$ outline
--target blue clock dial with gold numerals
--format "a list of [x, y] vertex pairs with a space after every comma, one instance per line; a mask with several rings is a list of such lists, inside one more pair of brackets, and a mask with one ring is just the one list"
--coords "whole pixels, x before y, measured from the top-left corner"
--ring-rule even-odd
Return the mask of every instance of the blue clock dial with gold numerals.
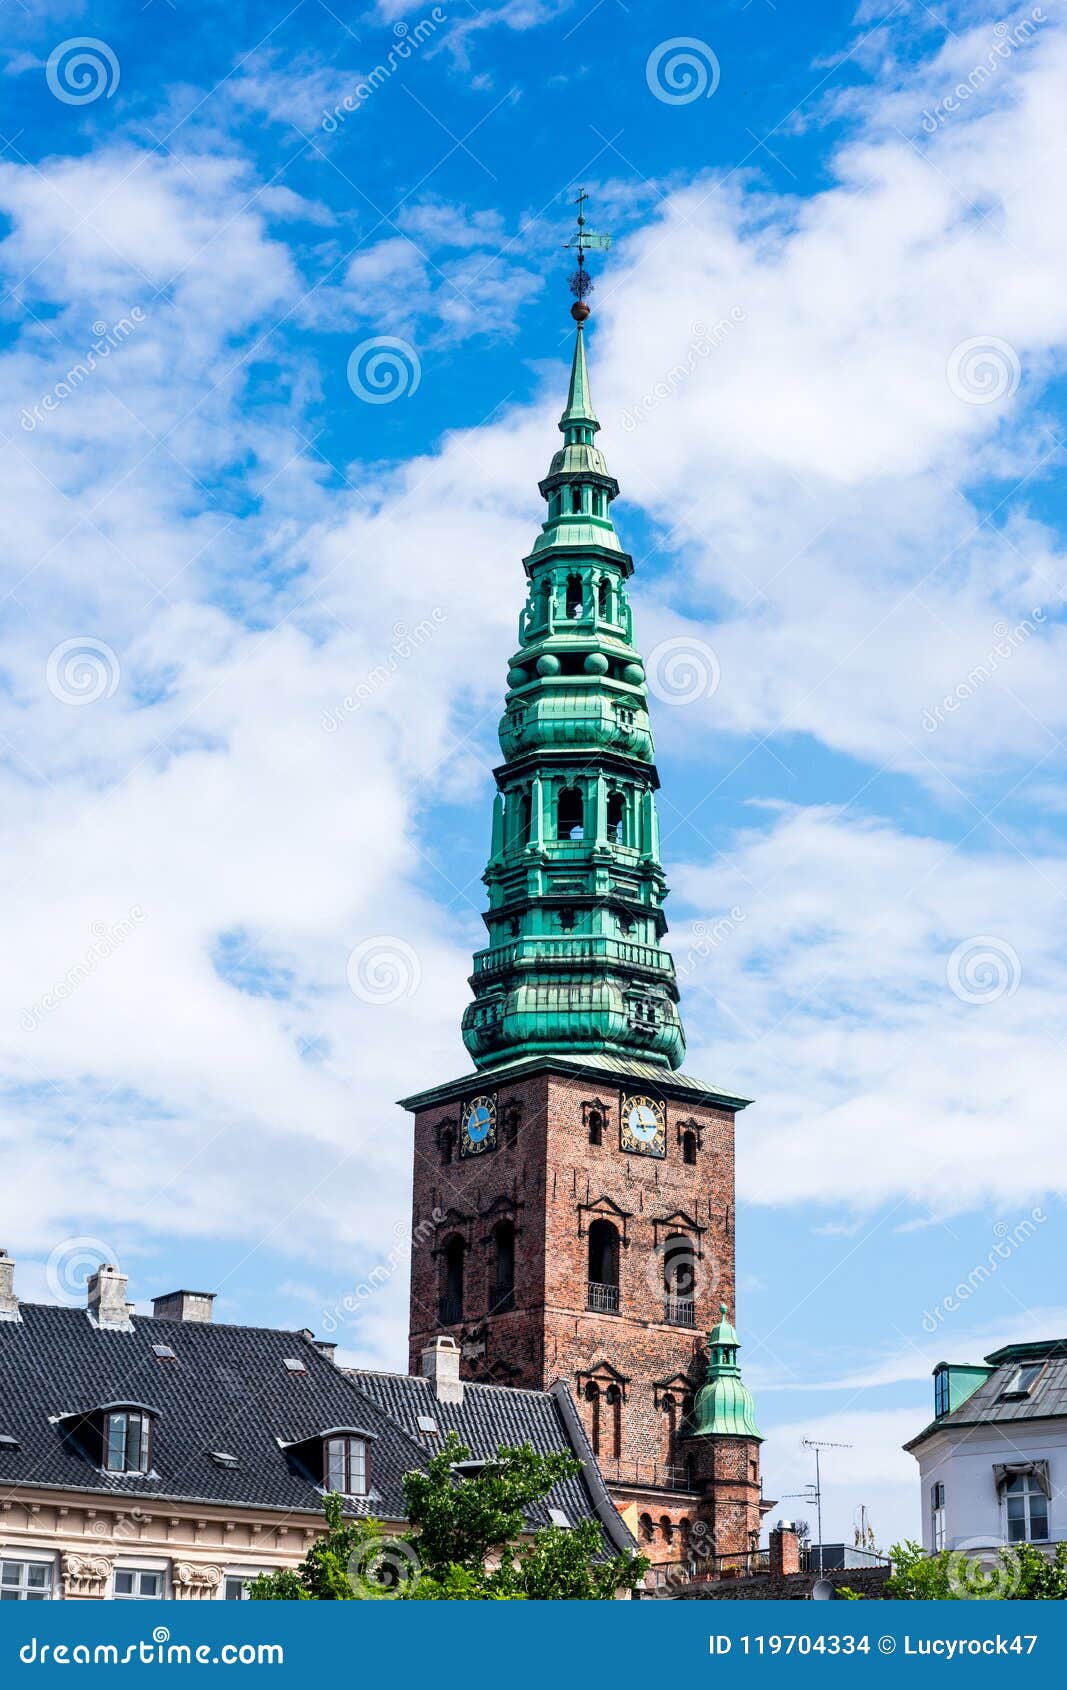
[[496, 1148], [497, 1139], [497, 1121], [496, 1100], [494, 1096], [486, 1095], [469, 1100], [463, 1108], [461, 1120], [461, 1142], [460, 1147], [462, 1156], [474, 1156]]

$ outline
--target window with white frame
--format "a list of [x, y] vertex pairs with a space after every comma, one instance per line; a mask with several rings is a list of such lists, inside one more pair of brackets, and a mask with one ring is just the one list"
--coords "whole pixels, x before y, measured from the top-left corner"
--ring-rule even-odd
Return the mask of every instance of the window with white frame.
[[108, 1472], [129, 1473], [145, 1473], [149, 1468], [150, 1416], [134, 1410], [110, 1411], [105, 1418], [104, 1441], [104, 1466]]
[[1007, 1524], [1007, 1536], [1009, 1543], [1045, 1541], [1049, 1537], [1048, 1517], [1048, 1497], [1033, 1473], [1013, 1477], [1005, 1488], [1005, 1500]]
[[1029, 1396], [1044, 1370], [1044, 1362], [1025, 1363], [1017, 1368], [1001, 1395], [1007, 1397]]
[[9, 1559], [2, 1559], [0, 1563], [0, 1601], [45, 1600], [52, 1597], [53, 1568], [51, 1563]]
[[140, 1568], [116, 1568], [113, 1577], [113, 1595], [115, 1599], [142, 1600], [160, 1599], [165, 1595], [165, 1582], [164, 1573], [160, 1570]]
[[325, 1440], [324, 1480], [327, 1490], [351, 1496], [367, 1494], [367, 1446], [363, 1439], [352, 1436], [333, 1436]]
[[256, 1574], [245, 1575], [235, 1574], [225, 1576], [222, 1595], [224, 1600], [248, 1600], [248, 1584]]
[[943, 1550], [945, 1546], [945, 1487], [943, 1482], [935, 1482], [931, 1488], [931, 1546], [934, 1553]]

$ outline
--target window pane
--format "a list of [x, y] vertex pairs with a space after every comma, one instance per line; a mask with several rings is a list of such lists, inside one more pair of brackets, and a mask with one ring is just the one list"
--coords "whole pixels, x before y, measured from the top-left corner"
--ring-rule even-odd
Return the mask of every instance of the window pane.
[[142, 1597], [149, 1598], [160, 1596], [161, 1592], [162, 1575], [158, 1572], [143, 1572], [140, 1576], [140, 1593]]
[[20, 1564], [12, 1562], [4, 1562], [0, 1571], [0, 1584], [7, 1585], [18, 1584], [20, 1577]]
[[1014, 1493], [1020, 1493], [1026, 1490], [1026, 1479], [1021, 1476], [1017, 1476], [1011, 1479], [1007, 1487], [1008, 1491]]
[[349, 1440], [350, 1494], [357, 1495], [364, 1494], [366, 1489], [366, 1452], [364, 1443], [359, 1440]]
[[106, 1465], [108, 1470], [120, 1472], [125, 1470], [126, 1433], [126, 1416], [122, 1414], [111, 1414], [107, 1421], [107, 1446]]
[[0, 1588], [0, 1601], [16, 1601], [20, 1598], [18, 1591], [10, 1588]]
[[117, 1570], [114, 1579], [114, 1588], [117, 1595], [126, 1595], [131, 1593], [133, 1588], [133, 1572]]
[[240, 1577], [231, 1576], [226, 1578], [225, 1583], [224, 1596], [226, 1600], [240, 1600], [246, 1598], [245, 1581]]
[[1048, 1518], [1044, 1497], [1039, 1500], [1035, 1499], [1031, 1500], [1030, 1521], [1031, 1530], [1030, 1535], [1033, 1540], [1045, 1540], [1048, 1536]]
[[143, 1470], [142, 1454], [144, 1421], [142, 1416], [131, 1413], [128, 1417], [128, 1426], [125, 1467], [128, 1472], [139, 1472]]
[[50, 1582], [50, 1568], [43, 1564], [30, 1564], [27, 1568], [29, 1585], [35, 1587], [47, 1587]]
[[1010, 1543], [1026, 1541], [1025, 1521], [1021, 1519], [1008, 1519], [1008, 1538]]

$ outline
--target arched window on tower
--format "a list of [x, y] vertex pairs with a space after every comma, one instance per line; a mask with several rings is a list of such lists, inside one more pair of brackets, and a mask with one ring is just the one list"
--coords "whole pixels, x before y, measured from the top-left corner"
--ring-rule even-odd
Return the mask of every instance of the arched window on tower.
[[652, 1518], [649, 1514], [645, 1513], [639, 1517], [639, 1538], [642, 1543], [652, 1543], [654, 1536], [654, 1526]]
[[697, 1137], [695, 1131], [687, 1130], [683, 1133], [682, 1142], [683, 1162], [688, 1165], [695, 1165], [697, 1160]]
[[598, 587], [598, 612], [601, 617], [607, 619], [610, 615], [610, 586], [607, 576], [601, 576]]
[[499, 1222], [493, 1233], [493, 1271], [490, 1292], [490, 1313], [504, 1312], [514, 1308], [515, 1245], [515, 1227], [509, 1219]]
[[667, 1240], [663, 1256], [664, 1300], [664, 1316], [668, 1323], [686, 1326], [694, 1325], [695, 1318], [696, 1259], [692, 1241], [683, 1235], [673, 1235]]
[[572, 514], [581, 514], [582, 508], [582, 492], [580, 487], [574, 487], [572, 491]]
[[599, 1218], [590, 1225], [588, 1239], [588, 1307], [596, 1311], [617, 1313], [619, 1308], [619, 1234], [613, 1223]]
[[583, 583], [580, 575], [573, 573], [568, 576], [566, 586], [566, 594], [567, 614], [570, 619], [579, 619], [583, 612]]
[[557, 816], [557, 837], [561, 840], [582, 840], [584, 832], [584, 805], [581, 790], [575, 787], [566, 787], [559, 793]]
[[594, 1380], [590, 1380], [585, 1387], [584, 1395], [589, 1407], [589, 1431], [590, 1441], [594, 1454], [599, 1457], [600, 1453], [601, 1429], [601, 1407], [599, 1386]]
[[463, 1319], [465, 1252], [464, 1240], [454, 1235], [446, 1244], [442, 1257], [442, 1267], [439, 1306], [439, 1320], [442, 1325], [456, 1324]]
[[601, 1145], [603, 1140], [603, 1116], [598, 1109], [589, 1110], [588, 1119], [588, 1140], [591, 1145]]
[[621, 1433], [622, 1393], [618, 1385], [612, 1384], [607, 1389], [605, 1393], [605, 1399], [610, 1411], [611, 1439], [611, 1454], [617, 1461], [621, 1456]]
[[609, 792], [607, 803], [607, 834], [609, 841], [622, 844], [626, 844], [626, 801], [624, 795], [617, 791]]
[[455, 1146], [455, 1133], [452, 1127], [446, 1125], [442, 1130], [440, 1136], [440, 1156], [442, 1166], [448, 1166], [452, 1163]]
[[520, 800], [519, 813], [519, 844], [524, 847], [529, 843], [531, 832], [532, 810], [532, 800], [530, 794], [523, 794]]

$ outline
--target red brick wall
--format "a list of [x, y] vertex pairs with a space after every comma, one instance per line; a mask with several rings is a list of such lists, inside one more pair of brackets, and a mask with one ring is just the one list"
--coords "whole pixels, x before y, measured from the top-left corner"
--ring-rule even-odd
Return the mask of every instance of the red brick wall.
[[[605, 1476], [624, 1502], [651, 1487], [671, 1485], [670, 1469], [685, 1462], [685, 1449], [676, 1442], [684, 1394], [703, 1382], [703, 1342], [723, 1300], [734, 1314], [734, 1174], [733, 1113], [726, 1109], [666, 1100], [666, 1158], [624, 1153], [618, 1144], [622, 1090], [605, 1082], [549, 1072], [497, 1090], [499, 1149], [442, 1166], [439, 1137], [447, 1122], [458, 1135], [459, 1104], [424, 1110], [416, 1116], [411, 1309], [411, 1366], [417, 1370], [422, 1347], [437, 1331], [442, 1248], [455, 1233], [467, 1246], [463, 1323], [448, 1328], [462, 1343], [464, 1376], [541, 1388], [562, 1377], [571, 1387], [592, 1437], [594, 1411], [583, 1390], [591, 1377], [601, 1385], [599, 1456]], [[614, 1222], [621, 1236], [619, 1314], [589, 1312], [587, 1302], [589, 1225], [599, 1215]], [[697, 1258], [694, 1327], [669, 1325], [662, 1314], [662, 1245], [679, 1232], [692, 1240]], [[514, 1220], [516, 1235], [515, 1311], [488, 1316], [493, 1226], [504, 1217]], [[693, 1498], [658, 1499], [655, 1513], [678, 1521], [693, 1516]], [[695, 1166], [683, 1162], [682, 1123], [696, 1123], [700, 1140]], [[598, 1102], [606, 1115], [601, 1144], [590, 1144], [586, 1114]], [[678, 1541], [647, 1546], [661, 1560], [678, 1556]], [[617, 1452], [614, 1407], [604, 1396], [612, 1385], [621, 1395]], [[521, 1117], [512, 1141], [507, 1118], [516, 1105]], [[655, 1494], [638, 1502], [641, 1512], [657, 1503]], [[675, 1400], [673, 1414], [664, 1401], [669, 1391]]]

